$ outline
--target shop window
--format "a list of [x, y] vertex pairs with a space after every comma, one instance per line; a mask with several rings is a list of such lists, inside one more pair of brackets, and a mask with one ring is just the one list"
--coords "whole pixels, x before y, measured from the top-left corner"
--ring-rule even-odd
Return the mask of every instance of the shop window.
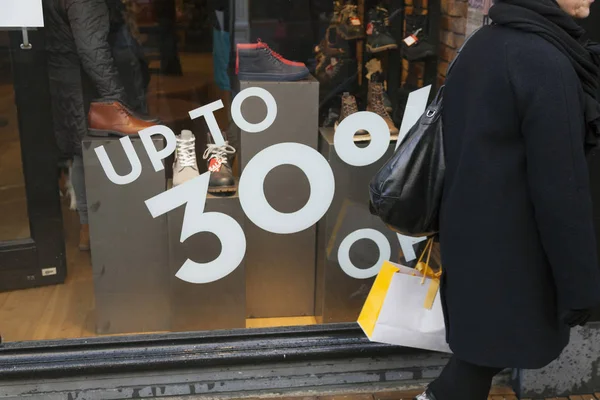
[[[53, 122], [63, 194], [62, 209], [67, 266], [63, 284], [19, 290], [8, 287], [0, 297], [1, 333], [7, 341], [58, 339], [103, 335], [308, 325], [356, 321], [383, 259], [413, 266], [426, 242], [398, 235], [369, 212], [368, 182], [392, 153], [427, 100], [443, 82], [447, 65], [473, 26], [485, 23], [485, 4], [458, 1], [284, 0], [106, 0], [105, 7], [61, 9], [59, 4], [45, 6], [45, 37]], [[10, 128], [0, 127], [0, 198], [2, 208], [10, 177], [2, 167], [3, 163], [19, 164], [19, 148], [10, 144]], [[0, 122], [12, 112], [0, 102]], [[9, 69], [7, 58], [0, 53], [0, 69]], [[0, 93], [10, 90], [10, 82], [4, 81]]]

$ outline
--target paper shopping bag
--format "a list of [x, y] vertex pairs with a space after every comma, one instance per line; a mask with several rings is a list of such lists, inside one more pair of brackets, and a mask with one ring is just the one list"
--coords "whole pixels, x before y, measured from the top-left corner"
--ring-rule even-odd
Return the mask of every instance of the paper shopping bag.
[[430, 309], [425, 306], [431, 284], [432, 278], [425, 278], [416, 270], [386, 261], [378, 275], [361, 313], [358, 320], [360, 326], [371, 341], [409, 347], [451, 353], [450, 348], [446, 342], [445, 325], [440, 296], [436, 296]]

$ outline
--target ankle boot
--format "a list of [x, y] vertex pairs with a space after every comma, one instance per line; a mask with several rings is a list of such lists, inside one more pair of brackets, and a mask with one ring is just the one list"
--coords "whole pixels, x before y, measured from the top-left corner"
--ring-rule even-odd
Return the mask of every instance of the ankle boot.
[[392, 138], [397, 136], [400, 130], [395, 126], [393, 121], [387, 111], [384, 102], [384, 95], [383, 84], [378, 82], [373, 78], [369, 81], [368, 92], [367, 107], [367, 111], [373, 112], [377, 114], [383, 118], [388, 126]]
[[231, 165], [233, 164], [234, 157], [236, 149], [226, 141], [224, 145], [219, 146], [213, 143], [210, 135], [208, 135], [207, 148], [204, 153], [203, 157], [207, 162], [207, 169], [211, 172], [208, 192], [212, 194], [227, 195], [232, 195], [237, 191]]
[[78, 246], [80, 251], [89, 251], [90, 249], [90, 239], [89, 228], [89, 224], [81, 224], [80, 229], [79, 245]]

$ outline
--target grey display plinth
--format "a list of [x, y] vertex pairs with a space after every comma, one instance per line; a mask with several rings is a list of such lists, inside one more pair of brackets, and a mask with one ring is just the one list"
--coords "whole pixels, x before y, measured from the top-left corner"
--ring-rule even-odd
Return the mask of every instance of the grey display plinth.
[[[183, 281], [174, 276], [188, 258], [196, 262], [205, 263], [217, 258], [221, 252], [221, 244], [217, 237], [209, 233], [198, 233], [181, 244], [180, 239], [183, 220], [184, 208], [181, 207], [167, 214], [169, 234], [169, 262], [171, 289], [171, 313], [172, 331], [189, 331], [246, 328], [246, 286], [244, 261], [229, 275], [217, 281], [204, 284], [196, 284]], [[240, 205], [238, 196], [222, 197], [208, 195], [205, 207], [205, 212], [217, 212], [225, 214], [235, 219], [243, 229], [245, 217]]]
[[558, 359], [543, 369], [537, 370], [525, 370], [521, 372], [521, 398], [546, 398], [580, 394], [588, 394], [598, 392], [600, 388], [600, 372], [598, 368], [600, 361], [600, 322], [589, 323], [586, 327], [578, 327], [572, 330], [570, 343]]
[[[142, 164], [142, 175], [134, 182], [127, 185], [117, 185], [108, 180], [93, 149], [103, 145], [117, 173], [125, 174], [131, 171], [131, 166], [118, 139], [85, 137], [83, 141], [83, 154], [89, 215], [96, 312], [96, 331], [100, 334], [165, 331], [170, 329], [170, 306], [169, 302], [167, 225], [166, 216], [155, 218], [151, 216], [144, 202], [165, 190], [166, 183], [164, 172], [155, 172], [140, 139], [131, 139]], [[159, 149], [163, 147], [162, 140], [154, 139], [155, 146]]]
[[[388, 229], [379, 218], [369, 213], [369, 195], [368, 186], [371, 179], [394, 152], [395, 142], [390, 143], [389, 149], [381, 159], [372, 165], [360, 167], [351, 166], [342, 161], [337, 153], [333, 142], [334, 132], [333, 128], [320, 128], [320, 152], [329, 162], [336, 180], [335, 196], [331, 206], [323, 219], [318, 223], [316, 316], [319, 323], [346, 322], [356, 321], [375, 278], [357, 279], [350, 276], [343, 271], [338, 261], [338, 252], [341, 242], [351, 233], [361, 229], [369, 228], [382, 232], [389, 242], [391, 249], [391, 259], [396, 262], [401, 260], [401, 251], [396, 234]], [[358, 240], [350, 249], [350, 259], [357, 268], [369, 268], [377, 263], [379, 256], [378, 247], [372, 240]]]
[[[316, 230], [315, 226], [296, 234], [280, 235], [266, 232], [247, 220], [245, 227], [247, 242], [246, 270], [247, 278], [247, 314], [252, 317], [273, 317], [314, 315], [315, 267], [315, 252]], [[260, 87], [271, 93], [277, 102], [278, 112], [276, 120], [268, 129], [260, 133], [241, 132], [241, 164], [242, 170], [257, 153], [272, 145], [285, 142], [300, 143], [316, 149], [318, 145], [318, 119], [319, 83], [312, 77], [307, 80], [296, 82], [239, 82], [240, 90], [252, 87]], [[310, 187], [304, 174], [294, 167], [285, 165], [274, 169], [266, 178], [264, 188], [266, 196], [272, 207], [281, 212], [293, 212], [303, 208], [310, 194]], [[242, 104], [242, 113], [249, 122], [256, 123], [263, 120], [266, 115], [266, 106], [262, 100], [252, 96]]]

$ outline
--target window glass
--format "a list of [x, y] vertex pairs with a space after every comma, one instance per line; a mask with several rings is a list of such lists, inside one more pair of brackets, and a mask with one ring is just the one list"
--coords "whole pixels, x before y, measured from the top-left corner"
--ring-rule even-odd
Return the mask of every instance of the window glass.
[[[415, 267], [427, 242], [398, 235], [370, 212], [368, 185], [443, 83], [448, 65], [469, 33], [486, 23], [489, 1], [444, 0], [440, 3], [429, 0], [106, 0], [95, 5], [79, 0], [45, 3], [45, 53], [59, 172], [67, 266], [64, 284], [0, 293], [0, 318], [5, 341], [69, 338], [101, 335], [287, 326], [356, 321], [382, 263], [386, 260]], [[0, 122], [7, 117], [10, 124], [0, 130], [0, 207], [24, 195], [20, 169], [6, 167], [20, 165], [18, 139], [10, 128], [14, 118], [10, 80], [4, 72], [0, 95]], [[9, 60], [0, 53], [0, 68], [9, 72]], [[431, 263], [439, 268], [439, 249], [435, 245]], [[8, 211], [9, 221], [24, 212]]]

